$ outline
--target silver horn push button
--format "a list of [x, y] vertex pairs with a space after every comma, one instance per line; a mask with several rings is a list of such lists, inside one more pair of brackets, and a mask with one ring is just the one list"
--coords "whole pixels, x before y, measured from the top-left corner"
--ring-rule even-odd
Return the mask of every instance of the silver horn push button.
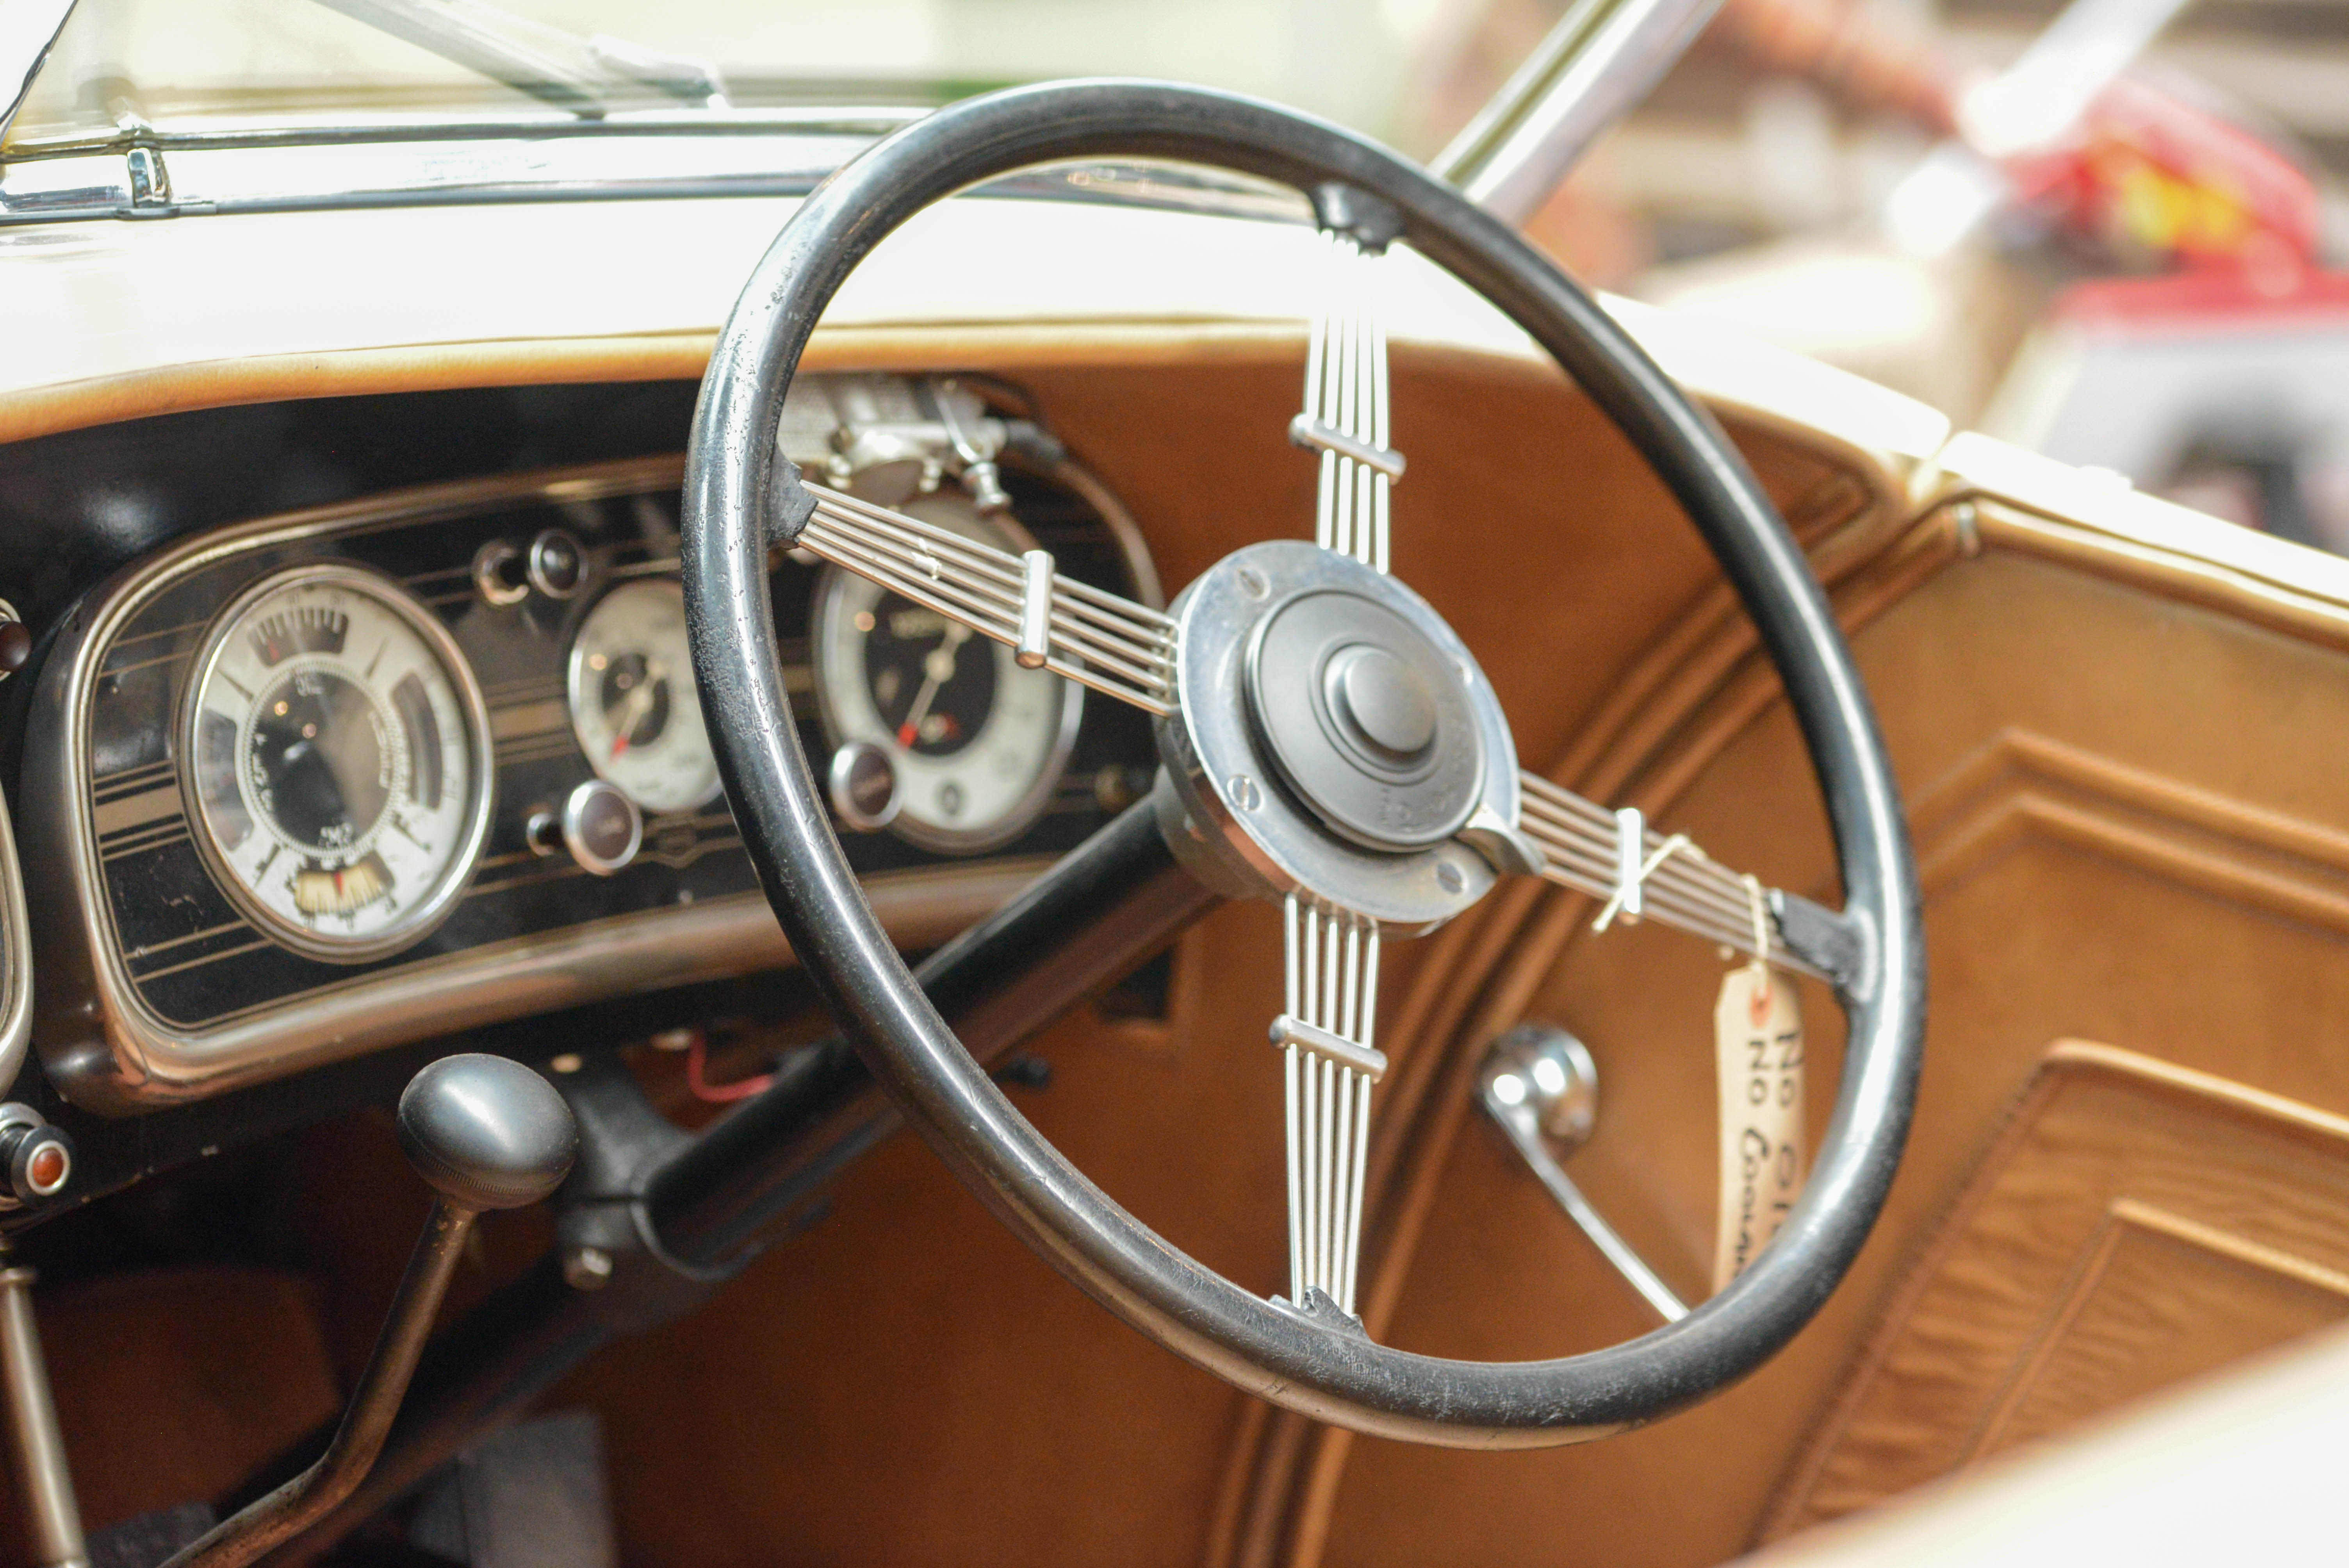
[[1435, 706], [1424, 682], [1408, 664], [1381, 647], [1356, 644], [1340, 650], [1329, 661], [1324, 680], [1325, 699], [1350, 739], [1392, 765], [1406, 765], [1419, 759], [1434, 741], [1437, 721]]
[[1248, 705], [1257, 732], [1294, 795], [1336, 834], [1365, 848], [1400, 853], [1423, 849], [1457, 832], [1482, 795], [1484, 762], [1480, 728], [1463, 672], [1407, 616], [1373, 598], [1345, 588], [1299, 593], [1267, 613], [1249, 641], [1247, 669]]

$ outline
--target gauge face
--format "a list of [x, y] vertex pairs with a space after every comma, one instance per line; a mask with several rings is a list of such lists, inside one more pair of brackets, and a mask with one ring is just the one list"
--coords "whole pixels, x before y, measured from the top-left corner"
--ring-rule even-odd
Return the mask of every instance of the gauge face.
[[444, 917], [471, 872], [489, 822], [488, 730], [481, 696], [451, 638], [431, 614], [389, 582], [347, 567], [305, 567], [259, 583], [228, 608], [210, 634], [191, 684], [181, 745], [199, 843], [237, 903], [288, 944], [318, 956], [348, 961], [378, 955], [413, 942]]
[[578, 631], [568, 665], [568, 701], [574, 734], [595, 770], [651, 813], [689, 811], [715, 799], [721, 789], [717, 765], [702, 717], [691, 665], [681, 584], [672, 579], [644, 579], [622, 584], [600, 600]]
[[[1082, 688], [1046, 671], [1020, 669], [1011, 650], [854, 574], [829, 568], [818, 600], [813, 650], [820, 705], [832, 745], [867, 740], [886, 752], [895, 767], [900, 807], [892, 830], [926, 847], [955, 851], [985, 849], [1016, 837], [1041, 813], [1074, 739]], [[1028, 541], [984, 520], [958, 495], [943, 493], [906, 505], [907, 513], [999, 548], [1021, 551]]]

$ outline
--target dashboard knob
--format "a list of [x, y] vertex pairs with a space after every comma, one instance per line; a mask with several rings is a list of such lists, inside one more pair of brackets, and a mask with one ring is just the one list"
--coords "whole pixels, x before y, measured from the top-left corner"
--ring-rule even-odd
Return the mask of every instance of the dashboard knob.
[[534, 538], [528, 551], [526, 572], [528, 583], [551, 599], [566, 599], [577, 593], [586, 575], [586, 554], [577, 540], [563, 529], [547, 529]]
[[7, 1193], [18, 1205], [43, 1202], [63, 1191], [72, 1177], [75, 1150], [72, 1140], [63, 1130], [47, 1122], [36, 1110], [19, 1102], [0, 1105], [0, 1163], [7, 1172]]
[[32, 633], [18, 617], [15, 610], [4, 601], [0, 601], [0, 678], [19, 672], [29, 660], [34, 642]]
[[885, 830], [897, 815], [900, 801], [895, 765], [887, 753], [869, 741], [850, 741], [834, 752], [828, 771], [828, 792], [834, 810], [847, 827], [863, 833]]
[[599, 876], [615, 875], [631, 863], [641, 847], [643, 830], [642, 815], [633, 800], [613, 784], [599, 778], [578, 785], [566, 799], [560, 818], [564, 841], [581, 868]]

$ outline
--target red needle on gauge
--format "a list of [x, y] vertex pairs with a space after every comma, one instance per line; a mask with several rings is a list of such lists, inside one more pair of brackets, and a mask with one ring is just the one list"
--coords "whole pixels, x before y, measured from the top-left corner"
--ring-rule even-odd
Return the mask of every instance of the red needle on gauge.
[[919, 738], [921, 726], [940, 686], [954, 676], [959, 646], [972, 634], [968, 626], [957, 624], [949, 625], [941, 645], [924, 657], [925, 680], [896, 734], [901, 746], [910, 750]]
[[658, 664], [648, 661], [644, 675], [638, 683], [629, 693], [623, 706], [621, 716], [616, 725], [616, 736], [607, 760], [616, 761], [629, 748], [634, 729], [652, 706], [658, 683], [666, 673]]

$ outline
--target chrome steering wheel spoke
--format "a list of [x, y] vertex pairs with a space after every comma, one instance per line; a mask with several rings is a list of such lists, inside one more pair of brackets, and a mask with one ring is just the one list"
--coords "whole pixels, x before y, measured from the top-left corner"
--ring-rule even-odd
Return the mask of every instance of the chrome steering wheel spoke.
[[[1684, 834], [1660, 835], [1635, 809], [1611, 810], [1528, 771], [1519, 771], [1521, 827], [1544, 852], [1544, 878], [1603, 901], [1594, 923], [1602, 930], [1618, 919], [1633, 923], [1646, 917], [1787, 970], [1828, 981], [1838, 979], [1828, 956], [1788, 941], [1784, 926], [1785, 913], [1798, 900], [1716, 862]], [[1820, 909], [1821, 920], [1837, 919]]]
[[1172, 711], [1171, 672], [1174, 657], [1175, 624], [1166, 614], [1057, 573], [1050, 552], [1036, 549], [1017, 555], [820, 484], [805, 483], [814, 508], [792, 542], [800, 548], [1011, 648], [1022, 667], [1046, 669], [1160, 717]]
[[1374, 292], [1385, 253], [1377, 230], [1324, 225], [1320, 235], [1329, 251], [1326, 286], [1314, 317], [1309, 344], [1303, 408], [1288, 427], [1291, 442], [1320, 453], [1315, 542], [1381, 572], [1389, 571], [1391, 490], [1404, 470], [1404, 459], [1390, 446], [1387, 342]]
[[1270, 1041], [1283, 1055], [1291, 1304], [1315, 1315], [1331, 1307], [1353, 1316], [1372, 1088], [1385, 1070], [1386, 1057], [1374, 1047], [1380, 937], [1378, 923], [1368, 917], [1292, 893], [1284, 900], [1286, 1008], [1271, 1024]]

